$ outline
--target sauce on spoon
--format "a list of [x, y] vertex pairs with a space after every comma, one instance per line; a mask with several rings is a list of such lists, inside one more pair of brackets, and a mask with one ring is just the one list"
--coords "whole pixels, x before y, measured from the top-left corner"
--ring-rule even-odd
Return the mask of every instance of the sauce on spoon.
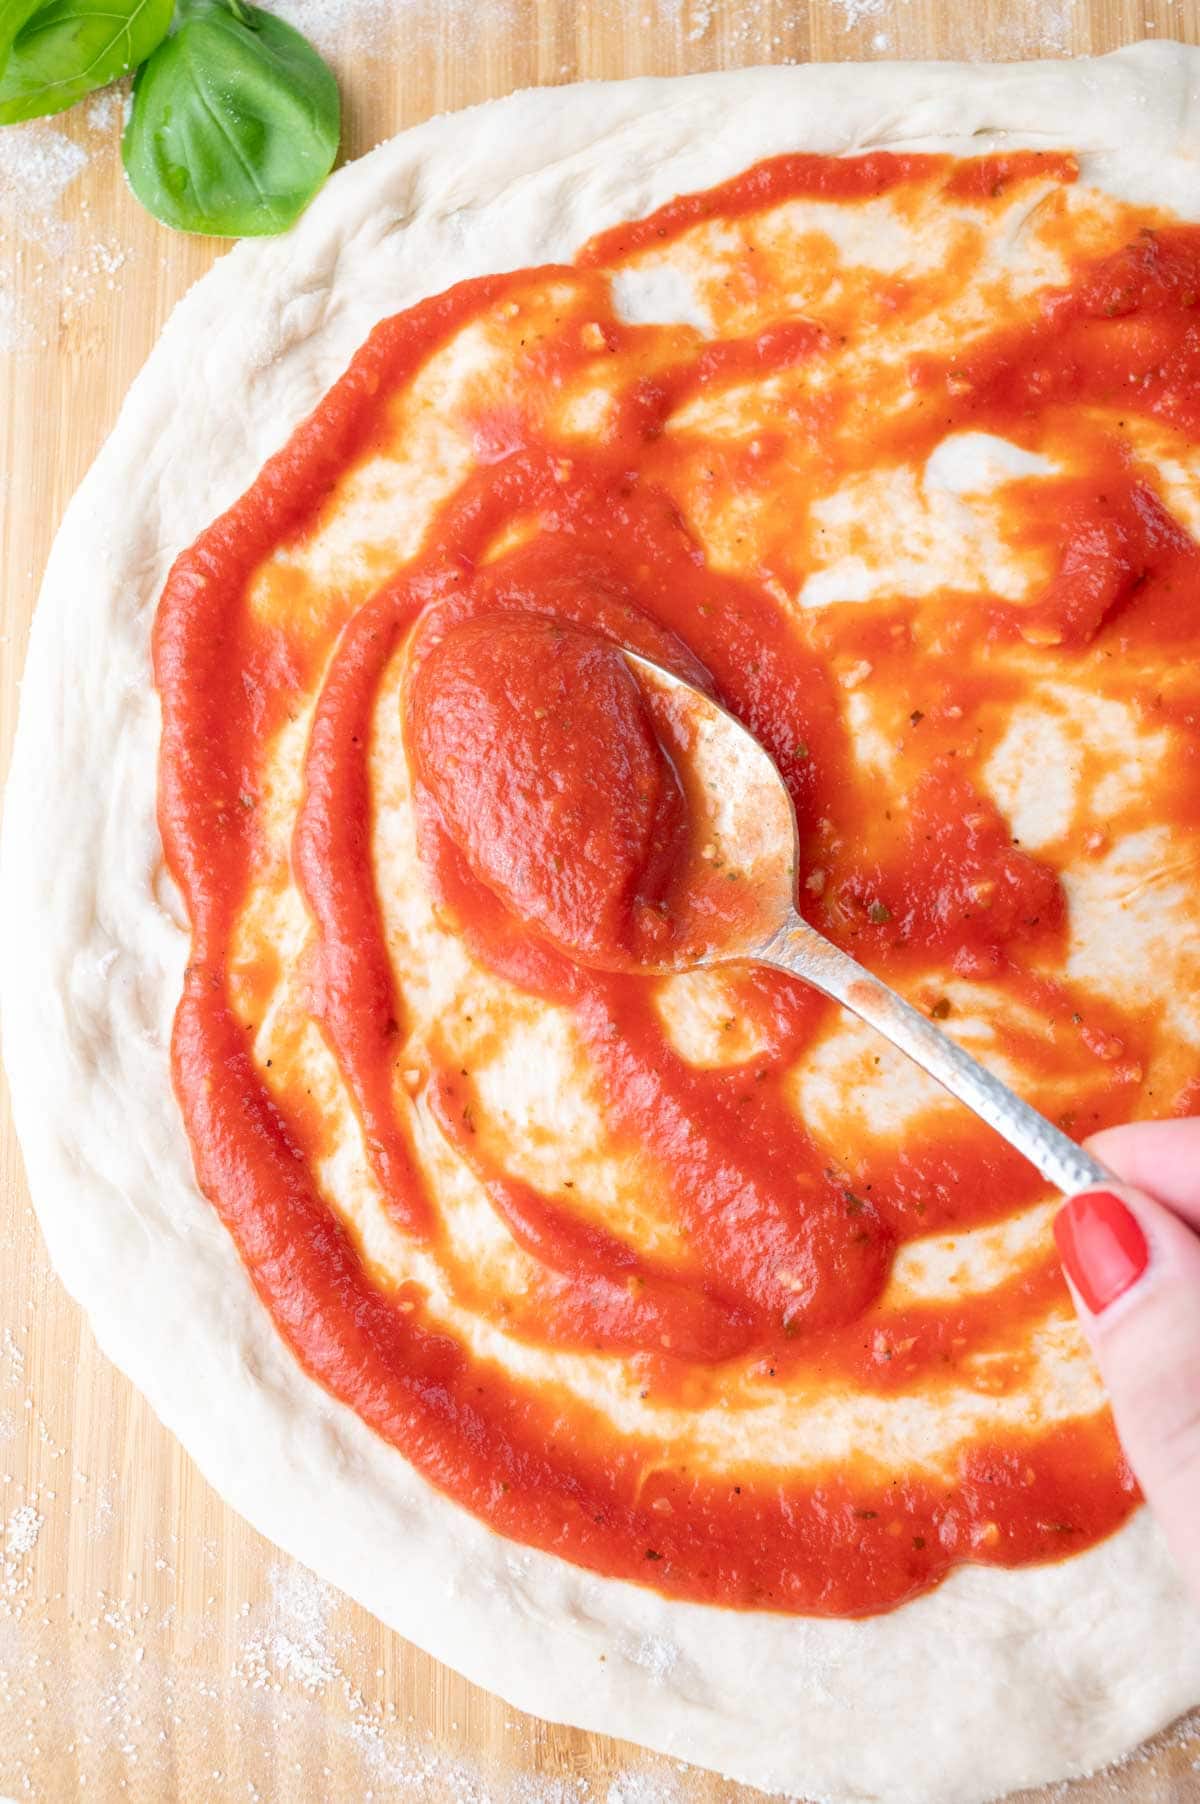
[[[782, 885], [790, 892], [792, 826], [773, 769], [731, 768], [727, 745], [713, 743], [713, 708], [692, 692], [655, 679], [655, 666], [628, 657], [613, 642], [551, 618], [503, 613], [458, 624], [419, 657], [407, 691], [407, 740], [419, 782], [475, 880], [500, 900], [515, 920], [577, 964], [603, 970], [671, 970], [697, 964], [721, 949], [734, 956], [760, 939]], [[746, 834], [747, 804], [756, 826]]]

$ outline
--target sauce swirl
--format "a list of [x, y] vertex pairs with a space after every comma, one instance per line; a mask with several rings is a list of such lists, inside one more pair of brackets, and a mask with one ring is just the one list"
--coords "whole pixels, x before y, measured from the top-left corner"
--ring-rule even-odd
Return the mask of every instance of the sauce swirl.
[[[878, 1080], [852, 1062], [834, 1070], [848, 1128], [817, 1108], [816, 1074], [842, 1056], [825, 1002], [775, 974], [745, 972], [718, 996], [591, 966], [613, 947], [637, 951], [686, 823], [678, 776], [613, 643], [710, 686], [768, 748], [789, 785], [806, 849], [798, 902], [817, 926], [953, 1026], [982, 1015], [1031, 1096], [1078, 1136], [1123, 1117], [1194, 1107], [1200, 1056], [1171, 1014], [1171, 974], [1124, 986], [1078, 927], [1089, 904], [1144, 884], [1162, 899], [1200, 832], [1200, 694], [1190, 658], [1200, 577], [1196, 521], [1163, 471], [1195, 455], [1200, 434], [1200, 229], [1077, 192], [1072, 159], [1024, 151], [1001, 159], [784, 157], [593, 240], [573, 265], [471, 281], [380, 324], [328, 397], [238, 503], [177, 560], [157, 613], [153, 654], [163, 710], [159, 824], [192, 924], [192, 952], [173, 1033], [174, 1078], [198, 1173], [273, 1320], [302, 1365], [440, 1488], [508, 1537], [681, 1599], [849, 1616], [892, 1608], [970, 1560], [1011, 1566], [1066, 1557], [1118, 1528], [1138, 1498], [1073, 1330], [1034, 1175], [975, 1122], [917, 1108], [905, 1133], [862, 1127]], [[408, 546], [333, 557], [338, 526], [375, 484], [423, 432], [442, 485]], [[613, 284], [672, 257], [699, 277], [713, 331], [628, 319]], [[953, 566], [894, 556], [895, 582], [855, 598], [893, 524], [878, 495], [897, 493], [944, 531], [974, 522]], [[1029, 792], [1012, 735], [1030, 711], [1060, 734], [1042, 786], [1065, 785], [1060, 822], [1030, 837], [1013, 826]], [[974, 434], [1015, 447], [1025, 462], [991, 491], [936, 489], [934, 452]], [[1032, 288], [984, 273], [1005, 210], [1041, 198], [1037, 240], [1051, 274]], [[872, 207], [932, 253], [887, 273], [841, 248]], [[575, 1077], [562, 1123], [539, 1119], [538, 1071], [567, 1045]], [[452, 386], [456, 348], [483, 343], [495, 363]], [[552, 866], [559, 833], [582, 851], [572, 870]], [[869, 523], [845, 524], [847, 494], [869, 500]], [[1082, 696], [1100, 724], [1075, 730]]]

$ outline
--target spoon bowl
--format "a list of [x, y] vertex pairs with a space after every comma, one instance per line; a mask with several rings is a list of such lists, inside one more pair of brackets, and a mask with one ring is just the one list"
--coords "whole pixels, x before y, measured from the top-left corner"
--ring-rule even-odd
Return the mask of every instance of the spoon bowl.
[[625, 650], [623, 654], [641, 687], [660, 735], [686, 772], [694, 831], [684, 867], [675, 885], [678, 896], [698, 898], [694, 908], [685, 908], [679, 925], [653, 969], [668, 972], [751, 960], [784, 969], [841, 1004], [876, 1030], [999, 1133], [1064, 1194], [1115, 1181], [1111, 1173], [969, 1054], [948, 1034], [810, 924], [796, 911], [795, 898], [800, 849], [798, 827], [789, 792], [771, 756], [738, 720], [710, 696], [651, 660]]

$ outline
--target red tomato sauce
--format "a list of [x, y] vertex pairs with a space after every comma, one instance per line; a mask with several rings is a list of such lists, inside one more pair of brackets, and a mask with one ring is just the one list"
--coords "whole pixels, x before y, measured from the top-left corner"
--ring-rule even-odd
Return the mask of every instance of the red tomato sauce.
[[685, 796], [677, 773], [655, 731], [648, 705], [631, 667], [609, 641], [584, 635], [543, 617], [500, 614], [463, 623], [439, 639], [410, 684], [409, 725], [414, 767], [446, 830], [479, 880], [502, 899], [516, 918], [580, 963], [636, 963], [647, 917], [660, 920], [667, 884], [685, 849]]
[[[773, 585], [716, 570], [680, 511], [672, 483], [689, 452], [662, 430], [670, 411], [708, 382], [823, 358], [829, 334], [808, 322], [698, 348], [665, 371], [639, 368], [640, 332], [615, 315], [601, 272], [704, 221], [744, 221], [788, 198], [816, 196], [857, 204], [894, 191], [985, 207], [1021, 181], [1074, 179], [1071, 159], [1028, 152], [956, 165], [941, 157], [781, 158], [592, 241], [570, 272], [609, 351], [631, 360], [612, 431], [569, 454], [517, 400], [478, 419], [481, 461], [441, 510], [423, 549], [357, 611], [331, 621], [323, 643], [255, 618], [245, 601], [251, 574], [272, 550], [309, 532], [335, 481], [372, 451], [388, 400], [459, 330], [529, 285], [536, 271], [470, 282], [379, 325], [336, 387], [242, 499], [177, 560], [158, 611], [153, 648], [163, 711], [159, 817], [169, 865], [186, 899], [194, 936], [172, 1047], [175, 1081], [201, 1186], [219, 1212], [264, 1303], [302, 1366], [450, 1495], [509, 1537], [679, 1598], [822, 1615], [891, 1609], [968, 1560], [1013, 1566], [1072, 1554], [1117, 1529], [1138, 1500], [1107, 1416], [995, 1433], [964, 1448], [950, 1474], [880, 1481], [851, 1461], [816, 1482], [750, 1462], [734, 1480], [663, 1462], [655, 1436], [617, 1435], [599, 1411], [517, 1380], [456, 1342], [410, 1284], [398, 1296], [377, 1281], [313, 1177], [321, 1123], [268, 1091], [229, 991], [229, 937], [264, 854], [254, 806], [263, 750], [318, 680], [292, 863], [313, 925], [312, 1009], [357, 1109], [372, 1170], [402, 1231], [436, 1247], [442, 1230], [394, 1101], [407, 1015], [382, 942], [366, 749], [382, 672], [415, 628], [408, 745], [428, 792], [418, 811], [429, 884], [478, 961], [570, 1011], [601, 1087], [607, 1126], [670, 1168], [683, 1252], [655, 1258], [507, 1172], [477, 1130], [483, 1103], [447, 1049], [425, 1080], [430, 1111], [537, 1273], [525, 1296], [499, 1304], [464, 1274], [458, 1298], [536, 1345], [598, 1350], [638, 1361], [647, 1398], [700, 1407], [719, 1395], [723, 1361], [750, 1359], [764, 1384], [818, 1358], [823, 1376], [877, 1394], [936, 1393], [965, 1353], [1009, 1349], [1064, 1291], [1052, 1253], [986, 1295], [886, 1311], [879, 1303], [898, 1248], [929, 1233], [996, 1222], [1044, 1194], [1036, 1174], [977, 1122], [854, 1152], [855, 1177], [799, 1120], [784, 1079], [827, 1021], [827, 1003], [766, 970], [745, 984], [760, 1048], [747, 1063], [712, 1070], [687, 1063], [667, 1041], [648, 981], [567, 956], [636, 937], [637, 912], [661, 894], [681, 815], [678, 786], [605, 641], [638, 650], [714, 691], [776, 758], [824, 886], [799, 895], [813, 923], [893, 981], [935, 963], [949, 976], [999, 980], [1041, 1023], [1010, 1041], [1028, 1066], [1071, 1085], [1064, 1125], [1079, 1137], [1133, 1112], [1152, 1015], [1082, 999], [1065, 971], [1066, 903], [1056, 863], [1024, 850], [970, 773], [971, 724], [1010, 703], [1011, 677], [956, 669], [953, 644], [1027, 642], [1052, 663], [1105, 641], [1157, 653], [1194, 643], [1200, 552], [1129, 450], [1086, 413], [1120, 395], [1125, 414], [1200, 435], [1200, 229], [1163, 224], [1043, 295], [1029, 318], [997, 325], [951, 368], [923, 356], [909, 370], [919, 407], [880, 427], [879, 456], [926, 454], [955, 429], [1014, 435], [1050, 409], [1069, 417], [1095, 479], [1065, 478], [1029, 527], [1056, 573], [1034, 606], [943, 595], [944, 643], [938, 659], [914, 651], [912, 599], [826, 611], [801, 635]], [[854, 761], [833, 663], [859, 657], [914, 700], [905, 744], [917, 771], [903, 820], [883, 818]], [[1197, 820], [1197, 733], [1182, 706], [1158, 701], [1185, 742], [1174, 805], [1180, 822]], [[536, 382], [549, 384], [597, 352], [568, 333], [530, 353]], [[596, 770], [595, 789], [554, 796], [545, 783], [570, 737]], [[518, 811], [525, 866], [499, 868], [495, 810], [505, 794]], [[560, 807], [582, 854], [570, 869], [552, 867]], [[1019, 1390], [1025, 1364], [1018, 1355], [995, 1363], [995, 1393]], [[734, 457], [713, 477], [733, 495], [754, 470]], [[1194, 1107], [1199, 1073], [1155, 1112]], [[506, 526], [533, 518], [539, 530], [504, 550]]]

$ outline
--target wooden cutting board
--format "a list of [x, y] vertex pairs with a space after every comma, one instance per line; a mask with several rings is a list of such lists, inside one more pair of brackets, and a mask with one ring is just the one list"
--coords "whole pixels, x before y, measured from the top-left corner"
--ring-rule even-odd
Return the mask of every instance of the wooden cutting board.
[[[0, 1794], [41, 1804], [245, 1800], [277, 1804], [360, 1804], [397, 1797], [463, 1804], [713, 1804], [758, 1795], [611, 1741], [529, 1720], [441, 1668], [280, 1555], [221, 1504], [131, 1387], [108, 1366], [48, 1268], [6, 1111], [0, 1131]], [[1200, 42], [1199, 0], [620, 0], [308, 0], [306, 24], [336, 61], [346, 102], [348, 156], [425, 117], [528, 85], [821, 58], [1058, 56], [1104, 51], [1146, 35]], [[6, 765], [30, 614], [52, 532], [173, 304], [225, 247], [166, 233], [138, 208], [120, 178], [120, 103], [100, 98], [58, 119], [0, 132], [0, 754]], [[1121, 1771], [1068, 1789], [1072, 1804], [1171, 1804], [1200, 1799], [1200, 1725], [1168, 1736]], [[1154, 1652], [1129, 1648], [1131, 1667]]]

